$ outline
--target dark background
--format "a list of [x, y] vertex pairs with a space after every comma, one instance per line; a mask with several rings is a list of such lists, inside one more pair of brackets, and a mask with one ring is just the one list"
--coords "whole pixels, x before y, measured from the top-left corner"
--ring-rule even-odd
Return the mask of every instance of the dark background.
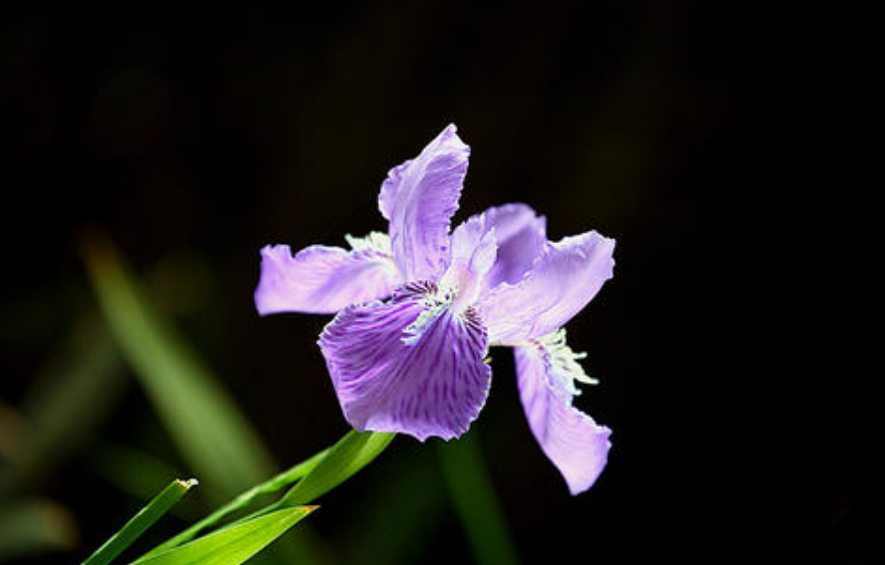
[[[377, 2], [253, 7], [36, 9], [4, 14], [0, 34], [2, 77], [2, 255], [3, 369], [0, 397], [13, 407], [71, 318], [92, 305], [76, 237], [84, 227], [106, 231], [137, 270], [167, 290], [167, 309], [232, 390], [282, 463], [293, 462], [332, 442], [346, 429], [314, 341], [326, 318], [303, 316], [256, 317], [251, 300], [262, 244], [343, 244], [342, 236], [384, 229], [375, 197], [388, 168], [414, 155], [450, 121], [473, 150], [458, 219], [504, 201], [525, 201], [547, 216], [551, 239], [594, 229], [618, 240], [616, 276], [569, 326], [571, 346], [588, 352], [587, 371], [602, 380], [576, 403], [615, 431], [609, 465], [592, 491], [572, 499], [528, 432], [518, 403], [510, 354], [495, 350], [493, 392], [476, 426], [520, 552], [527, 563], [662, 561], [720, 563], [883, 563], [881, 436], [876, 427], [880, 402], [871, 385], [881, 377], [878, 300], [881, 225], [867, 169], [873, 158], [868, 76], [880, 72], [868, 60], [873, 38], [870, 19], [849, 9], [685, 0], [494, 5], [464, 2]], [[65, 560], [77, 560], [128, 512], [132, 500], [92, 476], [75, 453], [38, 487], [68, 505], [80, 521], [81, 543]], [[141, 392], [133, 386], [96, 434], [168, 453]], [[327, 499], [313, 523], [331, 537], [367, 480], [384, 473], [385, 458]], [[415, 562], [464, 561], [470, 555], [448, 509]], [[432, 450], [404, 437], [393, 447], [392, 466], [401, 452], [433, 459]], [[103, 506], [76, 494], [82, 483], [108, 491]]]

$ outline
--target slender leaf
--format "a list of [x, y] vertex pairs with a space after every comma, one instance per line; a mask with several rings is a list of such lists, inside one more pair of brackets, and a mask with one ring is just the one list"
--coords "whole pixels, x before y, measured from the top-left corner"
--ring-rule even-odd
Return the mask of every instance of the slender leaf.
[[163, 552], [137, 560], [133, 565], [239, 565], [247, 560], [274, 540], [316, 508], [308, 506], [284, 508], [234, 525], [215, 532], [191, 542]]
[[486, 470], [482, 455], [477, 443], [477, 436], [475, 430], [459, 440], [440, 446], [441, 466], [457, 513], [474, 554], [475, 562], [481, 565], [518, 564], [519, 559], [502, 510], [494, 492], [494, 488]]
[[106, 565], [114, 559], [160, 518], [168, 512], [187, 492], [190, 488], [198, 483], [194, 478], [185, 481], [175, 480], [155, 497], [113, 536], [85, 561], [82, 565]]
[[285, 494], [281, 502], [287, 504], [302, 504], [310, 502], [343, 482], [377, 457], [395, 437], [393, 433], [359, 432], [352, 430], [336, 443], [314, 469]]
[[211, 374], [179, 337], [174, 330], [145, 299], [135, 280], [129, 275], [109, 242], [95, 239], [86, 246], [85, 258], [101, 308], [126, 358], [130, 362], [164, 424], [171, 433], [188, 465], [200, 473], [207, 485], [207, 491], [217, 502], [273, 474], [273, 465], [258, 436], [229, 395], [218, 385]]
[[[165, 318], [152, 306], [107, 239], [94, 235], [83, 242], [84, 258], [102, 311], [121, 349], [186, 463], [203, 478], [209, 499], [221, 505], [231, 496], [273, 475], [276, 469], [257, 434], [231, 397]], [[286, 552], [286, 559], [296, 554], [302, 564], [321, 562], [319, 542], [303, 527], [291, 535], [278, 551]]]
[[[96, 441], [87, 459], [88, 467], [95, 475], [137, 500], [148, 500], [156, 493], [158, 482], [168, 477], [180, 476], [186, 474], [184, 470], [138, 448], [108, 441]], [[175, 506], [170, 513], [184, 519], [193, 520], [203, 513], [203, 506], [198, 500], [191, 498]]]
[[229, 515], [249, 505], [260, 496], [276, 492], [298, 480], [313, 470], [330, 451], [327, 449], [281, 473], [271, 479], [244, 492], [231, 501], [177, 535], [151, 550], [147, 555], [153, 555], [165, 550], [182, 544], [194, 538], [202, 531], [216, 524]]

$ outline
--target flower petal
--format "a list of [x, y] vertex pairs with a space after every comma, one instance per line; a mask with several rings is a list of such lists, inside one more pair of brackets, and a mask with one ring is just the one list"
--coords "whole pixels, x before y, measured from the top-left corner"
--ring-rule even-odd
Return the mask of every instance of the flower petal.
[[514, 348], [519, 390], [522, 403], [532, 432], [545, 454], [563, 475], [572, 494], [576, 495], [590, 488], [605, 467], [610, 446], [609, 437], [612, 431], [604, 426], [597, 425], [591, 417], [572, 406], [572, 395], [564, 386], [560, 375], [556, 374], [562, 367], [551, 361], [551, 352], [541, 344], [534, 342], [528, 346]]
[[265, 246], [261, 252], [262, 256], [260, 280], [255, 293], [255, 301], [258, 312], [262, 315], [284, 312], [334, 313], [352, 304], [388, 297], [401, 281], [391, 256], [374, 249], [364, 248], [348, 251], [342, 248], [314, 245], [302, 250], [293, 257], [287, 245]]
[[472, 217], [458, 226], [452, 233], [452, 253], [451, 262], [440, 282], [443, 287], [457, 289], [454, 307], [458, 311], [474, 303], [484, 287], [484, 282], [488, 273], [496, 262], [497, 246], [495, 230], [488, 228], [485, 215]]
[[379, 197], [379, 207], [384, 217], [390, 221], [389, 232], [395, 261], [405, 281], [428, 280], [438, 280], [448, 266], [450, 254], [449, 241], [450, 219], [456, 210], [468, 164], [470, 150], [456, 134], [456, 127], [452, 124], [445, 128], [440, 135], [426, 146], [419, 156], [392, 169], [383, 183]]
[[407, 433], [423, 441], [432, 435], [448, 440], [465, 432], [485, 402], [490, 381], [490, 368], [483, 360], [487, 352], [486, 331], [470, 308], [462, 314], [455, 314], [448, 306], [433, 308], [436, 286], [432, 283], [412, 283], [397, 291], [390, 300], [353, 306], [342, 311], [324, 330], [319, 340], [338, 398], [348, 422], [358, 430]]
[[527, 273], [546, 243], [546, 218], [537, 216], [532, 207], [519, 203], [514, 203], [490, 208], [484, 212], [489, 228], [494, 228], [498, 246], [497, 259], [485, 282], [485, 287], [490, 290], [502, 283], [516, 283]]
[[528, 274], [516, 284], [503, 284], [491, 290], [478, 305], [480, 316], [488, 327], [490, 344], [516, 344], [547, 334], [561, 327], [586, 305], [613, 274], [614, 261], [612, 256], [615, 242], [593, 231], [578, 236], [568, 237], [556, 243], [547, 243]]

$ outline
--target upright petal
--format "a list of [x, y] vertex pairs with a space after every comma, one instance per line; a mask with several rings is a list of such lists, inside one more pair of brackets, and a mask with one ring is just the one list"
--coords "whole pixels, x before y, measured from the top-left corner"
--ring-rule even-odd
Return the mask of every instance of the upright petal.
[[485, 289], [491, 289], [502, 283], [516, 283], [528, 272], [546, 243], [546, 218], [537, 216], [532, 207], [519, 203], [514, 203], [490, 208], [484, 212], [489, 228], [495, 230], [498, 245], [497, 260], [485, 280]]
[[448, 265], [450, 255], [449, 238], [450, 219], [458, 207], [458, 203], [467, 169], [470, 150], [456, 134], [456, 127], [452, 124], [445, 128], [440, 135], [426, 146], [419, 156], [392, 169], [383, 183], [379, 197], [379, 207], [382, 213], [390, 222], [389, 231], [395, 261], [405, 281], [437, 280], [443, 273]]
[[319, 340], [338, 398], [348, 422], [358, 430], [407, 433], [423, 441], [432, 435], [448, 440], [465, 432], [485, 402], [490, 381], [490, 367], [483, 361], [487, 351], [486, 331], [472, 310], [457, 315], [436, 297], [437, 287], [432, 283], [413, 283], [396, 292], [390, 300], [359, 305], [345, 309], [325, 328]]
[[255, 301], [258, 312], [263, 315], [283, 312], [334, 313], [350, 305], [389, 296], [401, 281], [391, 256], [377, 249], [363, 247], [348, 251], [342, 248], [313, 245], [299, 252], [293, 257], [287, 245], [265, 246], [261, 252], [262, 256], [260, 280], [255, 293]]
[[571, 375], [562, 373], [568, 371], [568, 364], [557, 363], [556, 354], [538, 340], [529, 345], [514, 348], [520, 397], [532, 432], [545, 454], [563, 475], [572, 494], [576, 495], [590, 488], [605, 467], [610, 446], [609, 437], [611, 432], [607, 427], [596, 424], [593, 419], [572, 406]]
[[488, 227], [485, 215], [472, 217], [458, 226], [452, 234], [452, 255], [450, 265], [440, 281], [442, 287], [456, 289], [456, 295], [453, 306], [457, 312], [473, 304], [483, 289], [485, 278], [496, 262], [497, 246], [495, 230]]
[[605, 281], [612, 277], [614, 264], [613, 255], [615, 242], [593, 231], [578, 236], [568, 237], [556, 243], [547, 243], [528, 274], [516, 284], [503, 284], [491, 290], [478, 305], [479, 314], [488, 327], [490, 343], [517, 344], [545, 335], [561, 327], [585, 306], [597, 293]]

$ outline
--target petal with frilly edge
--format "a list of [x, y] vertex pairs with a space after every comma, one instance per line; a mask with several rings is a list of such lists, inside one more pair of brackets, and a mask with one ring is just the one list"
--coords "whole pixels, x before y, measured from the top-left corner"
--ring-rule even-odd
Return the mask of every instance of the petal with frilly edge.
[[581, 235], [569, 237], [555, 243], [547, 243], [534, 263], [530, 272], [516, 284], [501, 284], [483, 297], [477, 307], [481, 317], [488, 328], [490, 344], [518, 344], [549, 333], [563, 326], [589, 302], [613, 273], [615, 240], [601, 236], [595, 230]]
[[590, 417], [572, 405], [572, 376], [568, 374], [568, 367], [556, 358], [557, 352], [553, 351], [539, 340], [527, 345], [514, 348], [520, 398], [532, 432], [545, 454], [561, 473], [565, 479], [571, 494], [576, 495], [590, 488], [594, 483], [607, 463], [607, 455], [611, 445], [609, 441], [610, 429], [599, 425]]
[[487, 351], [486, 331], [472, 310], [457, 315], [449, 308], [450, 297], [440, 296], [434, 283], [411, 283], [397, 291], [388, 301], [363, 304], [344, 309], [324, 330], [319, 341], [340, 403], [347, 421], [356, 429], [410, 434], [421, 441], [433, 435], [447, 440], [465, 433], [485, 402], [490, 382], [490, 367], [483, 361]]
[[258, 312], [262, 315], [284, 312], [325, 313], [334, 313], [352, 304], [388, 297], [402, 281], [389, 253], [377, 249], [357, 246], [351, 251], [336, 247], [313, 245], [293, 255], [287, 245], [265, 246], [261, 252], [262, 257], [260, 281], [255, 293], [255, 302]]
[[454, 124], [445, 128], [417, 157], [391, 169], [379, 195], [379, 209], [390, 222], [389, 231], [395, 261], [405, 281], [438, 280], [448, 265], [450, 255], [449, 238], [450, 219], [457, 209], [459, 199], [467, 169], [470, 150], [457, 135]]
[[530, 270], [534, 260], [538, 257], [546, 241], [546, 218], [537, 216], [533, 208], [521, 203], [514, 203], [490, 208], [483, 213], [489, 227], [495, 230], [498, 247], [497, 260], [485, 280], [485, 289], [491, 289], [502, 283], [516, 283]]

